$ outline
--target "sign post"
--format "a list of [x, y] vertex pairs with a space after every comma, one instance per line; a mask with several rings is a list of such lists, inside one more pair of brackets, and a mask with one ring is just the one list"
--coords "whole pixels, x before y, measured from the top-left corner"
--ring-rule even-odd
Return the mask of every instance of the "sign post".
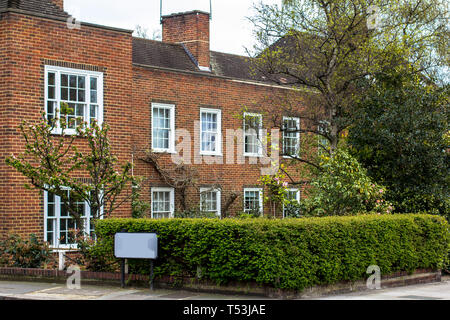
[[156, 233], [131, 233], [121, 232], [115, 234], [114, 243], [114, 253], [116, 258], [122, 258], [121, 267], [121, 285], [123, 289], [125, 286], [125, 259], [150, 259], [151, 266], [150, 275], [150, 289], [153, 290], [153, 273], [154, 261], [158, 256], [158, 239]]

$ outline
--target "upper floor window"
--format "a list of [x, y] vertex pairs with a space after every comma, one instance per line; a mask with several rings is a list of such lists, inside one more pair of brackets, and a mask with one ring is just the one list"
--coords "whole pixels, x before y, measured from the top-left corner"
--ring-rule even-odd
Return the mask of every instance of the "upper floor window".
[[[60, 197], [46, 191], [44, 193], [44, 241], [47, 241], [51, 247], [58, 248], [75, 248], [76, 246], [73, 231], [78, 228], [76, 221], [70, 213], [67, 206]], [[94, 227], [90, 207], [86, 201], [79, 200], [74, 200], [74, 205], [84, 224], [84, 232], [94, 237]], [[70, 200], [70, 190], [67, 190], [68, 197]]]
[[262, 115], [254, 113], [244, 113], [244, 156], [261, 156], [263, 148], [262, 147], [263, 136], [262, 119]]
[[300, 119], [293, 117], [283, 117], [283, 155], [289, 157], [293, 157], [298, 156], [299, 151], [300, 147]]
[[221, 213], [221, 194], [220, 190], [216, 189], [201, 188], [200, 191], [200, 209], [202, 212], [213, 213], [220, 217]]
[[[51, 66], [45, 66], [45, 109], [48, 122], [54, 125], [53, 133], [61, 135], [63, 126], [66, 134], [76, 134], [76, 127], [84, 123], [89, 127], [95, 120], [100, 126], [103, 121], [103, 74], [98, 72], [89, 71]], [[53, 121], [58, 118], [60, 121]]]
[[170, 153], [175, 152], [175, 106], [167, 104], [153, 103], [152, 106], [152, 147], [153, 151], [158, 152], [168, 152]]
[[221, 139], [222, 141], [221, 132], [221, 110], [213, 109], [206, 109], [202, 108], [200, 111], [200, 120], [201, 124], [200, 131], [201, 145], [200, 154], [205, 155], [221, 155]]

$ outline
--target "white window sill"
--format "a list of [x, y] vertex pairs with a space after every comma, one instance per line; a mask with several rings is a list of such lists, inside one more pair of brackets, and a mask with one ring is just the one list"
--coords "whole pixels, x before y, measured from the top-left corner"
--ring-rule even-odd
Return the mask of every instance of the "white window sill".
[[223, 157], [223, 154], [221, 153], [205, 152], [200, 152], [200, 155], [203, 156], [214, 156]]
[[246, 157], [255, 157], [259, 158], [264, 156], [261, 154], [256, 154], [244, 153], [245, 154], [242, 156]]
[[165, 149], [152, 149], [152, 152], [157, 153], [175, 154], [177, 154], [177, 152], [173, 150]]

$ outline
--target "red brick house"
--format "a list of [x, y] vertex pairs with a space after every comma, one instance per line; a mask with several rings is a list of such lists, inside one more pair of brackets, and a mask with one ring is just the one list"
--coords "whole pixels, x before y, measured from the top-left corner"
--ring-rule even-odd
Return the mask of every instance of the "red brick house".
[[[204, 210], [224, 215], [223, 208], [227, 205], [226, 215], [231, 215], [257, 207], [264, 211], [263, 190], [258, 182], [262, 169], [270, 164], [258, 141], [262, 136], [261, 130], [244, 130], [240, 137], [238, 130], [249, 126], [247, 122], [256, 123], [260, 129], [270, 129], [267, 113], [277, 113], [277, 106], [268, 104], [268, 96], [281, 95], [292, 89], [269, 83], [252, 72], [249, 60], [244, 57], [211, 51], [209, 45], [209, 14], [198, 11], [170, 15], [162, 17], [163, 41], [157, 41], [133, 38], [132, 31], [84, 23], [77, 26], [63, 8], [63, 0], [0, 0], [0, 234], [14, 233], [23, 234], [35, 233], [56, 247], [68, 246], [63, 239], [73, 224], [57, 197], [24, 189], [25, 178], [12, 168], [5, 165], [5, 157], [23, 151], [24, 142], [17, 128], [22, 120], [37, 120], [43, 110], [50, 117], [58, 116], [56, 107], [61, 101], [73, 105], [74, 114], [66, 117], [80, 117], [87, 121], [93, 119], [109, 123], [113, 150], [121, 161], [132, 161], [135, 165], [134, 174], [147, 178], [142, 190], [143, 199], [152, 202], [151, 217], [172, 217], [181, 202], [177, 191], [166, 182], [151, 164], [141, 160], [145, 150], [151, 150], [163, 167], [170, 168], [176, 166], [173, 162], [183, 156], [183, 163], [198, 173], [196, 188], [190, 188], [187, 192], [189, 206], [197, 204]], [[285, 133], [283, 150], [297, 150], [300, 142], [298, 133]], [[116, 216], [131, 217], [131, 206], [128, 202], [116, 212]], [[300, 126], [300, 119], [285, 117], [292, 126]], [[292, 196], [298, 198], [301, 192], [293, 187]], [[232, 194], [238, 195], [234, 202], [229, 200]]]

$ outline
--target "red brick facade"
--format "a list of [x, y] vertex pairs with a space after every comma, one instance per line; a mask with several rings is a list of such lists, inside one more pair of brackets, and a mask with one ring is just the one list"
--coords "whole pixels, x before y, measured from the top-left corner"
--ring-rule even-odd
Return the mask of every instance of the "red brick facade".
[[[110, 136], [113, 150], [121, 162], [133, 161], [135, 165], [134, 174], [147, 178], [143, 190], [143, 200], [151, 201], [150, 188], [154, 186], [163, 186], [164, 182], [150, 165], [138, 159], [142, 151], [151, 147], [152, 136], [151, 105], [154, 101], [175, 104], [175, 127], [185, 129], [192, 134], [192, 167], [198, 170], [200, 178], [199, 185], [221, 185], [223, 205], [229, 192], [237, 192], [241, 195], [233, 204], [229, 213], [234, 214], [243, 210], [243, 188], [258, 186], [262, 164], [248, 164], [258, 159], [245, 158], [245, 164], [231, 163], [227, 157], [226, 130], [242, 128], [242, 118], [237, 117], [246, 108], [250, 111], [259, 113], [276, 112], [276, 106], [267, 105], [265, 97], [284, 93], [287, 89], [255, 82], [223, 77], [205, 72], [178, 71], [133, 63], [132, 35], [130, 31], [83, 24], [80, 29], [68, 28], [67, 23], [64, 19], [7, 11], [0, 14], [0, 234], [14, 233], [23, 234], [34, 233], [42, 237], [44, 232], [43, 197], [39, 192], [24, 189], [26, 179], [12, 168], [5, 165], [5, 156], [24, 152], [24, 142], [18, 129], [21, 120], [37, 120], [44, 109], [45, 101], [44, 67], [48, 65], [102, 71], [104, 76], [104, 119], [111, 127]], [[199, 13], [186, 16], [182, 15], [163, 20], [163, 37], [165, 41], [174, 42], [197, 40], [185, 44], [202, 66], [210, 67], [209, 54], [209, 15]], [[220, 109], [222, 113], [223, 156], [208, 157], [217, 164], [207, 164], [201, 161], [195, 125], [202, 107]], [[131, 206], [128, 202], [116, 212], [116, 216], [131, 217]], [[199, 202], [199, 193], [193, 188], [189, 193], [189, 203]], [[163, 155], [161, 160], [164, 165], [172, 165], [170, 155]], [[234, 156], [242, 154], [242, 146], [234, 144]], [[185, 33], [178, 32], [186, 20], [189, 24]], [[270, 126], [268, 117], [264, 116], [264, 126]], [[83, 141], [77, 141], [78, 145], [83, 147]]]

